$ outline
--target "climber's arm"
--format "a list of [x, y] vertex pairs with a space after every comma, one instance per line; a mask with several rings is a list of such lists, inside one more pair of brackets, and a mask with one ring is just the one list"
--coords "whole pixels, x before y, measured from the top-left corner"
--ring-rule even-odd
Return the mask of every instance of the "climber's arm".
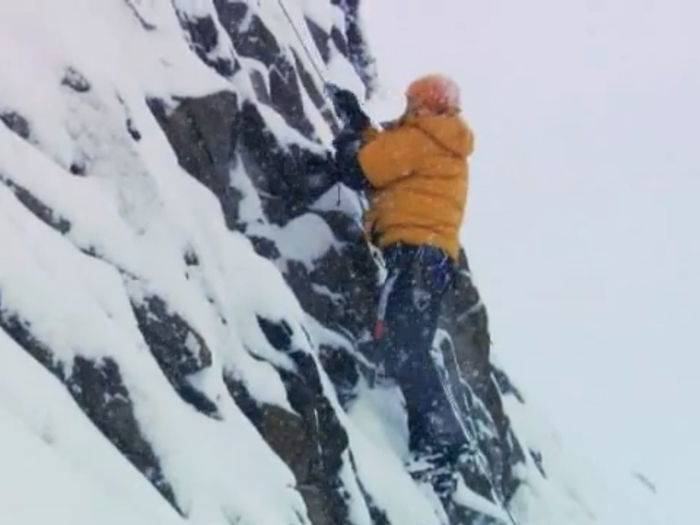
[[359, 164], [365, 176], [374, 188], [382, 188], [414, 172], [418, 158], [422, 154], [425, 138], [418, 130], [407, 126], [401, 126], [390, 130], [378, 132], [374, 131], [374, 137], [361, 147], [358, 153]]

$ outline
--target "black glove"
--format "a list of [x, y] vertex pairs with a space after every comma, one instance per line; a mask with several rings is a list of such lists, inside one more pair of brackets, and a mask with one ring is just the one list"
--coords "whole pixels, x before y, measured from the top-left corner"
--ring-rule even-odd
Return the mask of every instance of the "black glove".
[[361, 145], [361, 138], [359, 133], [347, 126], [336, 135], [332, 142], [336, 152], [336, 158], [340, 157], [345, 158], [354, 158]]
[[368, 189], [370, 185], [363, 172], [359, 163], [357, 156], [358, 151], [361, 145], [361, 140], [358, 133], [345, 129], [338, 134], [333, 141], [334, 146], [336, 151], [335, 156], [335, 164], [338, 180], [350, 188], [357, 191], [362, 191]]
[[341, 88], [332, 84], [328, 84], [327, 89], [336, 112], [347, 127], [357, 132], [361, 131], [371, 125], [371, 120], [363, 111], [357, 98], [354, 93], [346, 89]]

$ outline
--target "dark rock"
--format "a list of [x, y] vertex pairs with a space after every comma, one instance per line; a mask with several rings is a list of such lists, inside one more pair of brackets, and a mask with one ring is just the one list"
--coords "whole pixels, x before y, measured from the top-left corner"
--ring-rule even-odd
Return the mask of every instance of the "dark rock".
[[342, 406], [347, 407], [356, 397], [356, 387], [360, 378], [359, 363], [347, 351], [341, 348], [324, 345], [319, 348], [319, 358], [324, 370], [332, 382], [339, 400]]
[[324, 477], [327, 473], [323, 469], [321, 459], [310, 445], [316, 437], [308, 423], [298, 416], [275, 406], [267, 405], [263, 411], [263, 419], [260, 431], [266, 437], [266, 441], [279, 457], [283, 459], [292, 471], [297, 481], [297, 487], [303, 498], [308, 510], [309, 518], [314, 525], [332, 525], [336, 523], [332, 518], [334, 509], [326, 488]]
[[251, 104], [244, 104], [241, 114], [240, 129], [237, 146], [237, 152], [247, 175], [250, 179], [258, 194], [265, 219], [276, 225], [283, 225], [293, 216], [301, 213], [303, 208], [299, 205], [287, 201], [283, 196], [288, 185], [285, 180], [289, 164], [294, 162], [290, 155], [281, 148], [273, 133], [267, 129], [263, 119], [256, 108]]
[[309, 439], [305, 423], [300, 417], [277, 406], [267, 405], [262, 410], [261, 431], [267, 438], [268, 444], [283, 458], [294, 474], [298, 482], [302, 486], [310, 481], [313, 476], [312, 471], [315, 466], [309, 454]]
[[192, 17], [177, 9], [178, 18], [182, 26], [190, 36], [190, 41], [192, 46], [197, 53], [199, 57], [205, 60], [207, 56], [215, 50], [219, 44], [220, 39], [216, 25], [211, 16], [199, 17]]
[[323, 390], [319, 368], [313, 356], [294, 347], [292, 338], [293, 332], [287, 321], [273, 321], [258, 315], [257, 321], [272, 346], [290, 357], [295, 365], [294, 371], [277, 370], [286, 388], [288, 400], [295, 413], [288, 412], [277, 406], [263, 405], [254, 401], [241, 383], [228, 377], [226, 383], [230, 393], [255, 425], [271, 447], [290, 468], [296, 477], [298, 488], [306, 503], [312, 523], [318, 525], [350, 524], [350, 510], [343, 494], [345, 490], [339, 476], [343, 463], [342, 455], [348, 446], [348, 437], [333, 408]]
[[504, 501], [509, 502], [515, 494], [521, 483], [521, 479], [515, 475], [512, 467], [525, 462], [525, 452], [517, 440], [511, 428], [505, 441], [502, 445], [502, 455], [509, 463], [511, 468], [504, 469], [501, 479], [501, 483], [503, 490]]
[[333, 27], [331, 31], [331, 39], [338, 51], [345, 56], [349, 55], [348, 54], [348, 45], [345, 37], [341, 31], [337, 27]]
[[[491, 468], [491, 477], [496, 483], [495, 489], [502, 494], [507, 493], [513, 481], [512, 467], [521, 457], [515, 447], [509, 420], [503, 407], [501, 396], [495, 379], [492, 374], [490, 359], [491, 340], [489, 332], [487, 312], [479, 293], [472, 280], [466, 255], [462, 249], [460, 256], [458, 274], [455, 284], [444, 300], [440, 322], [440, 326], [450, 334], [453, 346], [449, 351], [453, 352], [457, 361], [459, 372], [466, 381], [468, 388], [463, 394], [469, 397], [468, 404], [471, 408], [472, 418], [481, 430], [478, 436], [481, 452], [486, 457]], [[464, 472], [465, 476], [472, 488], [480, 487], [485, 490], [484, 482], [479, 480], [480, 474], [476, 475], [472, 472]]]
[[308, 166], [317, 167], [326, 163], [325, 158], [320, 159], [318, 154], [301, 148], [294, 144], [282, 146], [254, 104], [245, 102], [240, 111], [239, 129], [237, 149], [246, 171], [259, 195], [266, 218], [273, 224], [282, 225], [305, 212], [311, 204], [330, 189], [335, 183], [332, 174], [327, 172], [315, 172], [315, 177], [308, 177]]
[[524, 404], [526, 402], [524, 397], [520, 391], [515, 386], [505, 372], [491, 363], [491, 373], [502, 395], [513, 395], [519, 402]]
[[70, 67], [65, 70], [61, 83], [79, 93], [83, 93], [87, 92], [92, 88], [89, 82], [77, 69]]
[[221, 203], [227, 225], [231, 230], [240, 228], [239, 217], [240, 192], [231, 186], [230, 170], [234, 161], [234, 148], [238, 134], [241, 129], [239, 122], [238, 98], [234, 93], [226, 91], [199, 98], [182, 100], [174, 111], [168, 113], [160, 100], [152, 99], [148, 101], [150, 108], [166, 135], [177, 156], [180, 165], [196, 179], [212, 191]]
[[[323, 324], [328, 325], [339, 324], [338, 319], [345, 310], [342, 305], [331, 297], [320, 292], [317, 283], [314, 282], [306, 265], [297, 261], [286, 261], [286, 268], [285, 277], [287, 282], [306, 311], [313, 316]], [[342, 299], [342, 303], [346, 302]]]
[[4, 178], [0, 174], [0, 181], [10, 188], [21, 203], [38, 218], [43, 222], [62, 234], [68, 233], [72, 227], [70, 221], [53, 210], [46, 205], [26, 189], [10, 180]]
[[[370, 493], [366, 489], [361, 479], [358, 478], [359, 487], [367, 504], [371, 519], [371, 523], [374, 525], [391, 525], [391, 522], [385, 510], [377, 506], [376, 502]], [[355, 460], [353, 455], [351, 453], [351, 463], [354, 471], [357, 471]]]
[[143, 28], [148, 31], [154, 31], [157, 29], [157, 25], [148, 19], [148, 17], [143, 14], [140, 8], [141, 3], [140, 0], [125, 0], [126, 5], [131, 11]]
[[83, 161], [79, 160], [75, 160], [70, 164], [69, 169], [70, 173], [77, 176], [85, 176], [87, 169], [87, 167]]
[[180, 378], [200, 371], [210, 366], [212, 362], [212, 355], [206, 343], [199, 333], [190, 326], [179, 314], [172, 312], [161, 298], [156, 296], [149, 296], [140, 303], [131, 303], [140, 329], [151, 351], [168, 378]]
[[139, 141], [140, 141], [142, 137], [141, 133], [137, 128], [131, 118], [127, 118], [126, 120], [126, 124], [127, 130], [130, 135], [134, 140]]
[[321, 27], [312, 20], [307, 17], [305, 20], [316, 47], [322, 59], [327, 63], [330, 59], [330, 50], [329, 41], [330, 35], [324, 31]]
[[[349, 524], [351, 513], [348, 502], [343, 495], [346, 491], [339, 476], [343, 464], [342, 455], [348, 445], [348, 438], [344, 428], [338, 419], [328, 399], [323, 392], [318, 369], [316, 363], [310, 355], [302, 352], [291, 353], [299, 373], [279, 371], [287, 390], [289, 401], [292, 407], [302, 418], [307, 438], [306, 449], [312, 463], [309, 481], [318, 493], [324, 511], [313, 524]], [[318, 506], [319, 500], [314, 500]]]
[[159, 460], [142, 432], [134, 414], [133, 403], [128, 391], [123, 382], [119, 366], [114, 360], [107, 358], [97, 363], [78, 356], [74, 360], [68, 383], [69, 390], [83, 410], [105, 435], [149, 480], [173, 506], [177, 507], [174, 494], [161, 469]]
[[174, 386], [174, 388], [183, 401], [187, 403], [200, 413], [209, 417], [220, 420], [222, 419], [219, 409], [215, 402], [209, 399], [207, 395], [189, 383], [185, 377], [185, 381]]
[[224, 382], [229, 393], [241, 410], [256, 428], [260, 429], [263, 421], [263, 405], [254, 398], [249, 392], [243, 383], [238, 379], [232, 376], [230, 372], [224, 373]]
[[290, 354], [299, 372], [295, 374], [281, 369], [280, 374], [287, 388], [289, 402], [294, 409], [301, 413], [308, 412], [309, 407], [314, 407], [315, 417], [317, 423], [318, 443], [321, 447], [323, 454], [327, 455], [325, 465], [336, 470], [342, 465], [340, 456], [346, 449], [348, 445], [348, 438], [344, 428], [338, 419], [328, 399], [324, 394], [318, 366], [312, 355], [304, 352], [295, 352]]
[[263, 410], [262, 424], [259, 430], [275, 453], [287, 464], [297, 480], [297, 487], [304, 500], [307, 507], [309, 518], [314, 525], [333, 525], [344, 521], [337, 521], [336, 511], [326, 478], [328, 474], [324, 468], [322, 457], [315, 448], [314, 442], [317, 437], [313, 426], [309, 422], [295, 414], [286, 411], [276, 406], [268, 405]]
[[345, 42], [347, 42], [347, 48], [345, 53], [368, 90], [367, 96], [371, 95], [376, 89], [377, 79], [376, 62], [369, 51], [363, 28], [360, 19], [360, 0], [339, 0], [336, 5], [339, 5], [346, 15], [346, 27]]
[[541, 453], [536, 451], [530, 450], [530, 455], [532, 458], [535, 464], [542, 476], [546, 478], [547, 476], [544, 469], [543, 462], [543, 458]]
[[272, 101], [271, 102], [270, 93], [267, 84], [261, 72], [257, 70], [252, 70], [250, 74], [250, 79], [254, 90], [257, 97], [259, 101], [268, 105], [271, 105]]
[[10, 305], [6, 303], [0, 288], [0, 327], [12, 340], [25, 350], [36, 360], [48, 369], [63, 382], [66, 382], [67, 376], [60, 363], [55, 360], [50, 347], [34, 337], [31, 323], [12, 310]]
[[274, 241], [267, 238], [253, 235], [248, 235], [248, 238], [252, 244], [255, 251], [258, 255], [270, 260], [276, 260], [280, 258], [281, 254]]
[[198, 332], [194, 329], [178, 314], [169, 310], [165, 302], [158, 296], [150, 296], [141, 302], [132, 301], [132, 307], [140, 330], [155, 359], [169, 381], [180, 395], [183, 400], [207, 415], [213, 415], [217, 413], [216, 403], [207, 399], [205, 394], [197, 390], [189, 381], [189, 376], [211, 366], [212, 362], [212, 355], [205, 341]]
[[493, 387], [490, 371], [490, 350], [491, 344], [488, 326], [488, 318], [486, 309], [472, 280], [465, 254], [461, 251], [458, 272], [454, 285], [444, 299], [441, 318], [441, 326], [449, 332], [454, 343], [460, 367], [467, 381], [478, 397], [483, 399]]
[[293, 350], [292, 339], [293, 335], [293, 331], [285, 319], [278, 322], [263, 317], [259, 315], [256, 318], [258, 323], [266, 338], [273, 348], [281, 352], [286, 353]]
[[188, 249], [185, 253], [184, 257], [185, 263], [188, 267], [197, 266], [199, 265], [199, 259], [195, 251]]
[[130, 110], [128, 106], [120, 94], [117, 93], [116, 97], [122, 108], [124, 114], [124, 118], [127, 131], [132, 138], [136, 141], [141, 141], [142, 135], [135, 123]]
[[3, 304], [3, 299], [0, 293], [0, 326], [13, 340], [61, 381], [84, 412], [99, 429], [135, 467], [139, 469], [169, 502], [179, 511], [173, 490], [164, 475], [158, 458], [142, 432], [141, 427], [134, 414], [133, 403], [127, 388], [124, 384], [118, 362], [108, 358], [97, 361], [92, 361], [81, 356], [75, 356], [71, 370], [66, 368], [63, 363], [57, 360], [49, 346], [34, 337], [31, 323], [16, 313], [12, 313], [11, 305]]
[[290, 285], [306, 310], [325, 326], [332, 327], [340, 326], [349, 331], [354, 337], [359, 338], [364, 331], [370, 330], [374, 322], [375, 316], [377, 289], [379, 282], [378, 268], [364, 239], [362, 232], [355, 219], [341, 212], [316, 212], [329, 226], [337, 242], [337, 246], [331, 248], [315, 263], [313, 271], [309, 272], [304, 265], [288, 262], [286, 274]]
[[221, 35], [220, 35], [216, 24], [212, 16], [193, 16], [176, 8], [176, 12], [181, 26], [189, 36], [190, 45], [202, 61], [219, 73], [223, 77], [232, 77], [240, 68], [240, 66], [233, 56], [220, 56], [215, 53], [220, 43]]
[[320, 111], [326, 122], [331, 126], [331, 129], [335, 135], [341, 130], [340, 125], [333, 112], [327, 96], [320, 91], [317, 86], [308, 70], [304, 68], [303, 63], [299, 58], [295, 52], [294, 55], [296, 68], [299, 77], [305, 90], [315, 105]]
[[245, 2], [226, 0], [215, 0], [215, 4], [220, 20], [230, 37], [238, 54], [260, 61], [268, 70], [270, 86], [270, 104], [285, 120], [288, 124], [309, 138], [314, 135], [314, 129], [303, 109], [302, 97], [295, 67], [286, 57], [274, 35], [257, 15], [249, 12], [250, 7]]
[[[331, 248], [315, 263], [312, 272], [303, 264], [295, 261], [286, 261], [285, 278], [306, 311], [326, 327], [344, 334], [350, 342], [356, 341], [371, 330], [375, 318], [378, 271], [376, 264], [364, 240], [362, 233], [355, 220], [342, 212], [316, 212], [330, 227], [337, 242], [336, 247]], [[361, 373], [374, 373], [364, 364], [359, 362], [344, 349], [326, 346], [319, 348], [319, 356], [326, 372], [331, 378], [341, 403], [345, 405], [354, 398], [354, 390]], [[368, 346], [362, 346], [357, 349], [363, 354]]]
[[[181, 166], [211, 190], [221, 202], [228, 227], [247, 233], [257, 253], [284, 266], [286, 279], [306, 311], [325, 326], [345, 335], [359, 352], [370, 352], [356, 343], [370, 330], [374, 320], [378, 287], [378, 270], [356, 220], [341, 212], [318, 212], [338, 240], [310, 269], [296, 261], [282, 261], [280, 251], [271, 239], [251, 234], [238, 213], [242, 195], [230, 173], [239, 159], [263, 206], [260, 221], [282, 226], [309, 211], [309, 207], [336, 184], [328, 158], [293, 145], [280, 143], [256, 105], [262, 102], [278, 112], [288, 124], [309, 138], [315, 134], [302, 105], [302, 88], [333, 127], [334, 117], [304, 57], [284, 52], [276, 37], [244, 0], [214, 0], [215, 12], [239, 55], [259, 61], [269, 72], [269, 85], [258, 70], [249, 74], [258, 102], [239, 102], [232, 93], [220, 93], [197, 99], [180, 100], [176, 109], [168, 113], [159, 101], [148, 101], [177, 154]], [[294, 347], [292, 328], [285, 322], [258, 317], [258, 324], [272, 346], [294, 360], [295, 371], [278, 370], [294, 413], [255, 401], [241, 380], [226, 375], [224, 380], [232, 397], [272, 447], [294, 472], [314, 525], [347, 523], [350, 515], [344, 488], [338, 474], [343, 465], [341, 456], [347, 447], [347, 434], [321, 388], [318, 366], [314, 357]], [[500, 397], [507, 383], [490, 362], [490, 338], [487, 313], [470, 275], [466, 258], [463, 253], [456, 287], [446, 298], [440, 326], [452, 336], [449, 350], [455, 357], [455, 370], [463, 382], [461, 396], [477, 434], [480, 457], [486, 460], [487, 471], [482, 470], [475, 458], [465, 464], [462, 474], [473, 489], [491, 498], [491, 486], [507, 500], [517, 487], [511, 467], [525, 456], [514, 437]], [[331, 43], [349, 58], [371, 94], [377, 70], [368, 50], [359, 18], [359, 0], [331, 0], [346, 13], [345, 35], [336, 26], [329, 35], [309, 19], [307, 25], [324, 61], [329, 60]], [[341, 403], [351, 402], [360, 376], [373, 373], [355, 354], [342, 348], [322, 346], [318, 358], [334, 384]], [[229, 73], [215, 60], [221, 38], [214, 18], [179, 15], [193, 48], [201, 59], [226, 77]], [[452, 515], [452, 523], [489, 523], [487, 518], [463, 510]], [[386, 517], [372, 502], [371, 493], [364, 496], [375, 523], [387, 523]], [[180, 395], [205, 413], [210, 399], [197, 399], [198, 392]]]
[[306, 504], [311, 522], [315, 525], [349, 524], [349, 510], [342, 496], [342, 486], [338, 476], [342, 461], [341, 456], [348, 446], [347, 435], [323, 393], [317, 368], [311, 357], [301, 352], [295, 352], [294, 357], [299, 373], [280, 372], [288, 393], [289, 401], [296, 413], [289, 412], [277, 406], [261, 404], [254, 400], [243, 384], [229, 376], [225, 377], [225, 383], [232, 396], [277, 455], [287, 464], [297, 480], [297, 487]]
[[[318, 357], [297, 347], [290, 323], [258, 316], [257, 323], [272, 347], [285, 354], [294, 364], [293, 370], [277, 369], [293, 411], [259, 402], [248, 391], [243, 380], [227, 369], [223, 378], [230, 395], [270, 445], [292, 470], [314, 525], [351, 525], [351, 512], [344, 468], [354, 466], [353, 454], [346, 454], [349, 436], [322, 387], [320, 364], [330, 377], [343, 406], [353, 401], [359, 380], [373, 371], [357, 354], [374, 355], [369, 346], [358, 343], [371, 328], [375, 316], [378, 270], [355, 218], [340, 212], [312, 212], [310, 206], [337, 184], [327, 155], [280, 142], [257, 107], [263, 104], [279, 113], [286, 123], [313, 141], [315, 132], [302, 104], [306, 94], [337, 132], [333, 114], [313, 66], [293, 50], [283, 49], [276, 36], [252, 10], [248, 0], [213, 0], [214, 11], [196, 16], [176, 6], [177, 17], [194, 53], [220, 75], [228, 79], [242, 67], [222, 43], [226, 40], [215, 17], [232, 41], [237, 54], [260, 62], [269, 75], [269, 86], [261, 72], [251, 69], [251, 81], [258, 100], [242, 103], [234, 92], [224, 91], [197, 98], [180, 98], [172, 109], [156, 98], [147, 101], [177, 156], [180, 166], [210, 190], [220, 202], [228, 228], [248, 233], [256, 252], [285, 266], [285, 277], [306, 311], [327, 328], [344, 335], [353, 349], [324, 345], [317, 349]], [[460, 277], [445, 302], [441, 325], [452, 336], [449, 350], [455, 357], [456, 369], [465, 382], [459, 396], [470, 413], [470, 423], [476, 430], [478, 453], [461, 470], [471, 488], [490, 498], [492, 486], [507, 501], [518, 487], [511, 468], [529, 453], [540, 466], [542, 458], [532, 450], [524, 451], [517, 443], [502, 405], [501, 393], [521, 396], [504, 373], [491, 365], [488, 317], [462, 254]], [[93, 361], [78, 356], [70, 367], [57, 360], [51, 348], [34, 338], [31, 324], [4, 304], [0, 289], [0, 327], [62, 381], [93, 423], [150, 481], [173, 506], [177, 507], [174, 493], [134, 413], [133, 400], [117, 358]], [[160, 297], [152, 296], [131, 304], [140, 330], [162, 372], [183, 401], [207, 417], [220, 418], [217, 402], [195, 386], [194, 377], [212, 365], [212, 355], [203, 336]], [[311, 269], [296, 261], [281, 261], [282, 255], [273, 240], [250, 234], [240, 215], [243, 181], [232, 180], [232, 174], [245, 172], [262, 202], [261, 222], [282, 226], [304, 214], [315, 213], [327, 223], [337, 240]], [[348, 57], [371, 93], [376, 73], [359, 21], [359, 0], [331, 0], [346, 13], [345, 35], [336, 27], [328, 35], [310, 19], [306, 21], [322, 59], [329, 61], [332, 45]], [[54, 213], [27, 190], [3, 179], [21, 202], [41, 220], [63, 234], [70, 232], [70, 222]], [[4, 111], [0, 120], [23, 139], [30, 139], [31, 124], [18, 113]], [[90, 82], [74, 68], [68, 68], [61, 82], [79, 94], [91, 90]], [[451, 509], [451, 523], [489, 524], [489, 519], [465, 509]], [[374, 524], [389, 525], [388, 517], [358, 479]], [[156, 30], [156, 24], [138, 2], [127, 0], [127, 4], [145, 29]], [[142, 136], [122, 99], [126, 130], [137, 142]], [[183, 252], [185, 271], [201, 264], [194, 248]], [[84, 175], [89, 167], [82, 156], [68, 166], [72, 174]], [[94, 249], [84, 248], [85, 253], [99, 258]], [[240, 159], [245, 169], [233, 171]], [[475, 460], [484, 458], [486, 470]], [[125, 283], [135, 278], [124, 274]]]
[[501, 520], [479, 512], [476, 510], [466, 507], [455, 505], [448, 508], [448, 514], [451, 524], [487, 525], [507, 525]]
[[246, 0], [213, 0], [221, 23], [231, 38], [237, 53], [242, 56], [253, 58], [262, 62], [266, 67], [271, 68], [277, 56], [282, 52], [275, 37], [258, 16], [249, 12], [250, 8]]
[[0, 111], [0, 120], [12, 131], [25, 140], [29, 139], [31, 132], [29, 121], [20, 114], [14, 111]]
[[309, 138], [315, 138], [315, 129], [307, 117], [302, 100], [301, 89], [296, 68], [280, 53], [269, 70], [270, 88], [270, 98], [272, 107], [282, 115], [287, 123]]

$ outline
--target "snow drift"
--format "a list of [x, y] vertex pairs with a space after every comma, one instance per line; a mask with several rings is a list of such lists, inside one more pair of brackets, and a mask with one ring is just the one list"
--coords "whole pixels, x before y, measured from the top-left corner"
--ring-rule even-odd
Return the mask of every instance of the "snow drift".
[[323, 156], [338, 125], [324, 95], [321, 75], [369, 97], [379, 81], [362, 33], [357, 0], [199, 0], [63, 0], [25, 0], [0, 4], [0, 460], [0, 520], [14, 525], [56, 523], [346, 524], [529, 523], [594, 523], [597, 518], [556, 467], [547, 475], [547, 451], [525, 422], [512, 426], [504, 406], [522, 419], [524, 400], [502, 371], [491, 362], [487, 315], [463, 258], [459, 284], [446, 303], [439, 343], [453, 357], [487, 470], [465, 468], [454, 508], [445, 509], [404, 471], [405, 417], [397, 389], [377, 381], [363, 351], [373, 313], [375, 290], [381, 276], [358, 228], [359, 197], [334, 183], [327, 173], [307, 169]]

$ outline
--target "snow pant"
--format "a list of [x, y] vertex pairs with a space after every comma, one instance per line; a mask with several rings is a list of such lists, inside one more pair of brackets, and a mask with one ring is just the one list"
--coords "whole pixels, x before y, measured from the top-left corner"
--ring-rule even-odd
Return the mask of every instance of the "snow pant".
[[436, 332], [443, 297], [453, 281], [455, 271], [452, 260], [441, 250], [428, 246], [414, 246], [396, 244], [384, 249], [384, 255], [388, 272], [379, 303], [379, 318], [383, 320], [381, 335], [374, 333], [380, 340], [385, 371], [398, 383], [406, 402], [411, 450], [415, 452], [429, 451], [453, 446], [465, 440], [459, 417], [454, 412], [444, 389], [440, 374], [431, 352]]

